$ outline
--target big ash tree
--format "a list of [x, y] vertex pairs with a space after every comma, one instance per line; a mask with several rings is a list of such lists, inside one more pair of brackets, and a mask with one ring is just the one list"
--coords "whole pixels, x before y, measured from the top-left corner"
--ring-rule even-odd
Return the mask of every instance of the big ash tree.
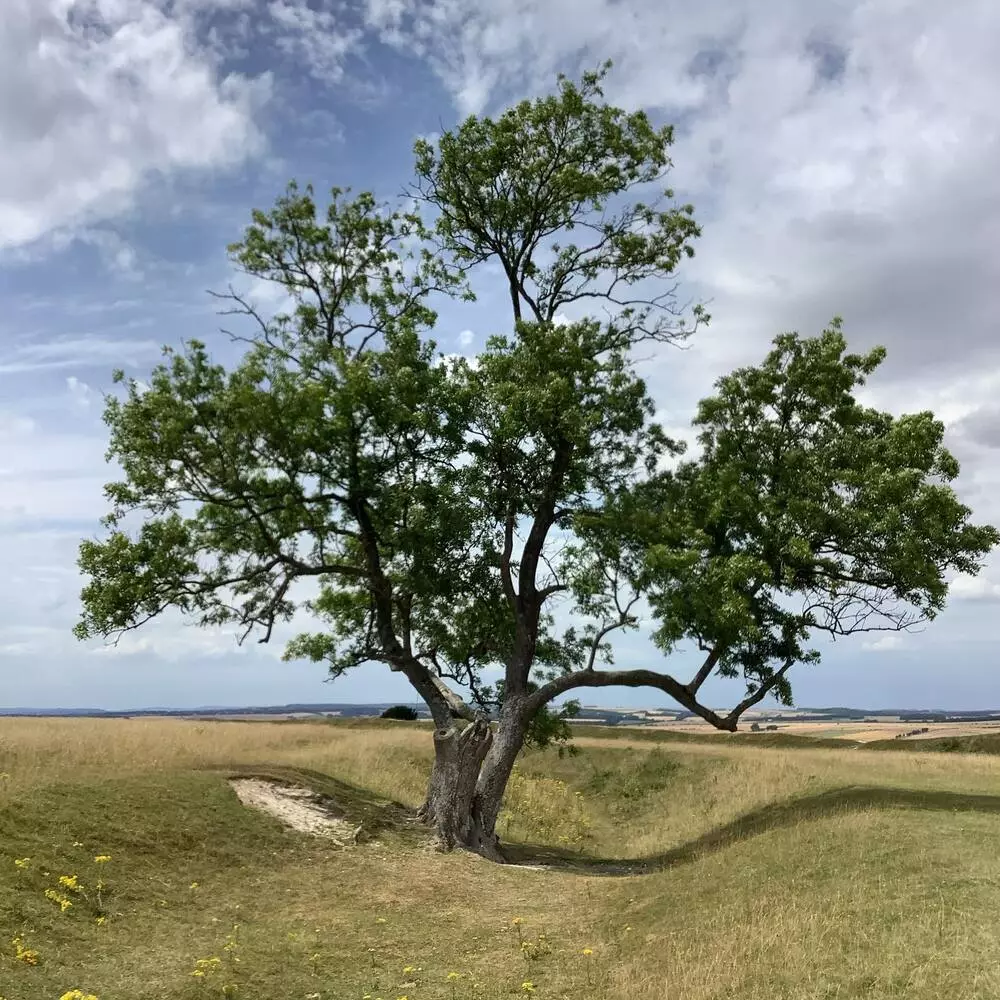
[[[376, 662], [405, 676], [433, 714], [435, 757], [422, 815], [445, 846], [462, 846], [501, 860], [495, 822], [515, 758], [526, 742], [558, 737], [566, 709], [550, 709], [553, 700], [576, 689], [609, 685], [657, 688], [720, 728], [734, 730], [742, 713], [769, 694], [790, 703], [789, 669], [819, 658], [808, 637], [911, 627], [943, 608], [949, 571], [974, 573], [999, 536], [990, 526], [975, 526], [949, 485], [959, 468], [942, 444], [943, 426], [926, 413], [897, 418], [860, 405], [854, 394], [883, 356], [849, 354], [837, 322], [817, 338], [779, 337], [764, 364], [724, 377], [697, 411], [701, 456], [689, 462], [653, 421], [654, 403], [634, 367], [635, 352], [686, 339], [706, 316], [677, 309], [673, 275], [699, 233], [690, 206], [675, 207], [663, 183], [673, 133], [603, 102], [603, 69], [492, 118], [472, 117], [436, 142], [417, 142], [415, 180], [402, 211], [335, 188], [324, 212], [309, 190], [291, 186], [270, 211], [257, 211], [231, 259], [252, 278], [278, 284], [290, 303], [284, 312], [266, 316], [234, 291], [226, 296], [247, 350], [233, 369], [215, 363], [200, 341], [169, 352], [145, 385], [116, 373], [124, 391], [106, 402], [110, 450], [123, 475], [107, 487], [106, 535], [81, 545], [80, 565], [87, 578], [78, 637], [117, 637], [174, 608], [205, 626], [238, 625], [240, 637], [268, 642], [276, 625], [308, 612], [316, 628], [289, 641], [284, 656], [325, 662], [333, 675]], [[475, 360], [442, 357], [430, 338], [439, 296], [471, 296], [469, 279], [500, 281], [511, 315]], [[609, 669], [614, 633], [639, 626], [642, 614], [654, 618], [654, 641], [667, 654], [684, 642], [702, 651], [703, 663], [687, 681], [657, 669]], [[700, 701], [700, 688], [712, 673], [745, 679], [747, 696], [724, 715]], [[483, 683], [491, 667], [502, 680]]]

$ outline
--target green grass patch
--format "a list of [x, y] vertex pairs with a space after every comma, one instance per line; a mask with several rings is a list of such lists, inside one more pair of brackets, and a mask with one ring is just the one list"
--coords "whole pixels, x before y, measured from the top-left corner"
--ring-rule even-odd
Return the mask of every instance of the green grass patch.
[[[514, 853], [537, 868], [493, 865], [463, 853], [437, 854], [410, 816], [429, 759], [428, 734], [420, 728], [296, 725], [80, 724], [14, 724], [4, 730], [6, 778], [0, 786], [0, 995], [9, 1000], [56, 1000], [74, 988], [107, 1000], [212, 1000], [229, 995], [252, 1000], [509, 1000], [530, 995], [555, 1000], [721, 1000], [988, 999], [1000, 994], [1000, 940], [995, 936], [1000, 885], [1000, 762], [984, 754], [867, 754], [761, 747], [752, 751], [712, 739], [706, 747], [669, 739], [636, 746], [582, 742], [579, 755], [560, 758], [553, 750], [523, 754], [504, 810]], [[335, 802], [338, 813], [369, 831], [362, 843], [345, 847], [289, 831], [276, 820], [240, 804], [226, 780], [230, 776], [252, 776], [306, 786]], [[70, 899], [66, 910], [46, 889]]]
[[587, 725], [570, 726], [575, 738], [594, 738], [670, 744], [703, 744], [716, 745], [720, 747], [745, 746], [779, 749], [813, 749], [818, 747], [832, 749], [842, 749], [866, 745], [857, 741], [838, 738], [820, 738], [775, 732], [726, 732], [686, 733], [668, 730], [642, 727]]

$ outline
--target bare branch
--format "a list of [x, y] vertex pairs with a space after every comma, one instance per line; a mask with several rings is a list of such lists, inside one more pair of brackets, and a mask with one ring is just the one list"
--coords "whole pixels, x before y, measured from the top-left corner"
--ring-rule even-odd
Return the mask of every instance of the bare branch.
[[696, 694], [704, 682], [710, 675], [715, 667], [722, 653], [721, 647], [717, 647], [710, 650], [702, 665], [692, 679], [686, 686], [688, 690], [692, 695]]
[[449, 709], [458, 716], [469, 721], [476, 721], [480, 716], [445, 684], [443, 680], [432, 672], [428, 672], [428, 676], [431, 683], [448, 705]]
[[636, 687], [651, 687], [665, 692], [680, 704], [720, 729], [735, 730], [735, 724], [699, 703], [684, 685], [671, 676], [644, 669], [601, 671], [587, 669], [560, 676], [548, 682], [531, 695], [528, 701], [529, 708], [534, 712], [559, 695], [580, 687], [608, 687], [613, 686]]
[[785, 676], [795, 661], [790, 658], [726, 715], [721, 715], [698, 701], [688, 685], [681, 684], [672, 676], [645, 669], [598, 671], [588, 668], [553, 679], [533, 693], [529, 700], [531, 710], [536, 711], [559, 695], [580, 687], [651, 687], [665, 692], [681, 705], [721, 730], [735, 732], [740, 718], [745, 711], [762, 700]]

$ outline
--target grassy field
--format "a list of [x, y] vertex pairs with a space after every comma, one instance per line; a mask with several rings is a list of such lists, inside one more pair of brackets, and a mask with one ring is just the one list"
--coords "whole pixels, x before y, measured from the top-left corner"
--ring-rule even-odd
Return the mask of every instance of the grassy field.
[[[885, 719], [876, 721], [855, 721], [833, 720], [812, 722], [782, 721], [775, 723], [765, 721], [758, 723], [781, 735], [803, 738], [834, 739], [855, 743], [866, 743], [896, 739], [907, 742], [949, 738], [990, 737], [1000, 740], [1000, 724], [994, 721], [953, 722], [917, 721], [902, 722], [896, 719]], [[673, 722], [653, 722], [647, 730], [701, 739], [708, 738], [728, 738], [726, 733], [697, 718]], [[744, 731], [748, 730], [752, 720], [748, 719], [742, 723]]]
[[[428, 730], [407, 725], [15, 719], [0, 721], [0, 992], [6, 1000], [56, 1000], [75, 989], [103, 1000], [194, 1000], [234, 995], [259, 1000], [466, 1000], [516, 997], [711, 1000], [782, 998], [994, 998], [1000, 994], [1000, 756], [767, 745], [748, 741], [652, 741], [592, 732], [578, 739], [579, 756], [526, 753], [512, 782], [502, 829], [522, 860], [547, 867], [494, 866], [468, 854], [438, 855], [405, 815], [422, 797], [430, 752]], [[342, 847], [285, 830], [276, 820], [240, 805], [225, 776], [255, 773], [308, 783], [329, 794], [367, 831], [358, 846]]]

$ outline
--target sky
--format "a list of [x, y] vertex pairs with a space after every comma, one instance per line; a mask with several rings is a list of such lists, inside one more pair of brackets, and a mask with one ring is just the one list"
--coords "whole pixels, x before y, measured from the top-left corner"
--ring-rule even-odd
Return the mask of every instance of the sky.
[[[552, 89], [559, 71], [575, 76], [610, 57], [616, 65], [604, 88], [609, 101], [676, 126], [671, 183], [680, 202], [692, 201], [703, 230], [695, 258], [679, 271], [683, 298], [708, 303], [713, 319], [683, 350], [666, 349], [648, 362], [645, 372], [667, 426], [684, 434], [695, 404], [727, 370], [762, 359], [773, 336], [788, 329], [815, 335], [838, 313], [853, 349], [885, 344], [889, 358], [865, 391], [865, 401], [897, 413], [931, 408], [947, 425], [947, 442], [963, 464], [958, 490], [980, 521], [1000, 523], [1000, 65], [1000, 6], [993, 0], [827, 0], [823, 2], [726, 0], [419, 0], [4, 0], [0, 31], [0, 624], [0, 707], [137, 707], [414, 700], [405, 680], [374, 664], [329, 685], [319, 664], [280, 662], [281, 643], [237, 648], [234, 636], [168, 617], [112, 648], [72, 638], [79, 607], [78, 543], [99, 534], [109, 468], [101, 412], [115, 366], [141, 379], [160, 358], [161, 346], [196, 336], [221, 360], [235, 358], [210, 292], [237, 282], [224, 248], [239, 237], [253, 207], [268, 207], [290, 178], [396, 198], [411, 176], [413, 140]], [[980, 577], [956, 579], [946, 612], [917, 635], [854, 637], [824, 648], [823, 662], [792, 674], [797, 704], [1000, 709], [1000, 559], [993, 557]], [[435, 336], [443, 352], [472, 353], [507, 320], [486, 288], [477, 303], [442, 307]], [[619, 643], [615, 665], [662, 668], [665, 660], [640, 634]], [[606, 705], [669, 705], [659, 692], [604, 690], [581, 699]], [[721, 707], [740, 696], [739, 685], [717, 682], [705, 699]]]

